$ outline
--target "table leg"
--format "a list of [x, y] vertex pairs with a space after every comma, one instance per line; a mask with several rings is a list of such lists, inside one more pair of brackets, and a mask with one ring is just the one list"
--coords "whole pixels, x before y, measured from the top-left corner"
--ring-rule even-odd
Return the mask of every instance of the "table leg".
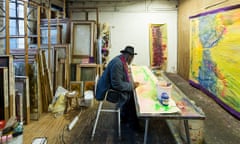
[[145, 126], [144, 139], [144, 144], [148, 143], [147, 142], [147, 138], [148, 128], [149, 119], [145, 119]]
[[186, 136], [187, 140], [187, 144], [191, 144], [190, 136], [189, 129], [188, 120], [184, 120], [184, 124]]

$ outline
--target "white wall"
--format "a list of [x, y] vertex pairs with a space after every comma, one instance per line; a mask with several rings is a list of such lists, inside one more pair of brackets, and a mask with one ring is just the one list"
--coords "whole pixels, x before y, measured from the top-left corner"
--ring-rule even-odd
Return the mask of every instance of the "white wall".
[[134, 59], [133, 63], [139, 65], [145, 65], [150, 66], [149, 41], [149, 24], [167, 24], [168, 36], [168, 45], [167, 43], [168, 51], [168, 58], [167, 71], [172, 72], [176, 72], [177, 58], [177, 11], [165, 11], [167, 12], [155, 13], [116, 13], [118, 12], [113, 13], [109, 13], [105, 12], [100, 14], [100, 23], [106, 22], [110, 25], [111, 29], [111, 40], [110, 59], [116, 55], [118, 55], [120, 50], [124, 48], [127, 45], [135, 45], [135, 50], [138, 54]]
[[[111, 40], [110, 59], [119, 54], [122, 49], [127, 45], [134, 45], [137, 53], [138, 53], [133, 62], [133, 64], [150, 66], [149, 43], [149, 24], [167, 24], [167, 32], [168, 41], [167, 45], [168, 51], [168, 55], [167, 72], [176, 72], [177, 62], [177, 11], [176, 7], [178, 2], [174, 0], [146, 0], [145, 2], [141, 1], [135, 1], [131, 3], [121, 4], [112, 6], [99, 7], [99, 23], [107, 23], [111, 28]], [[92, 13], [89, 17], [96, 17], [96, 13]], [[77, 14], [72, 16], [76, 18], [81, 15]]]

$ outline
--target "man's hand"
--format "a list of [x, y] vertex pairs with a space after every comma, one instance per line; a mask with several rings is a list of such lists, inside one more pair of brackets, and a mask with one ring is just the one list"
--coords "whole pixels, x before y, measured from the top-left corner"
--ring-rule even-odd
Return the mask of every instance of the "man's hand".
[[134, 89], [138, 87], [140, 83], [138, 82], [134, 82]]

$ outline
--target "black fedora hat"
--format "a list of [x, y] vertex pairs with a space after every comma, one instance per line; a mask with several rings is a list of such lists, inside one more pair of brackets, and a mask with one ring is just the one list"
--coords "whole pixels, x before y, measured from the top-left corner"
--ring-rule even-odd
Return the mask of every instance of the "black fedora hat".
[[126, 46], [125, 49], [120, 51], [122, 53], [129, 53], [131, 55], [137, 55], [137, 53], [134, 53], [134, 47], [130, 46]]

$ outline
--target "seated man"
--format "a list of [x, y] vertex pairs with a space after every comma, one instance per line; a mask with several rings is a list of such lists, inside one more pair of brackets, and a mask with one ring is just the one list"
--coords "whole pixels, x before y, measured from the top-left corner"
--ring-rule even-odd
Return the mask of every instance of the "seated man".
[[129, 74], [128, 65], [130, 65], [136, 53], [134, 53], [134, 47], [130, 46], [126, 46], [124, 50], [120, 50], [121, 54], [112, 59], [108, 64], [106, 69], [104, 71], [98, 82], [96, 92], [96, 99], [101, 100], [103, 100], [106, 92], [107, 90], [112, 89], [117, 91], [120, 92], [117, 104], [120, 107], [121, 111], [121, 121], [124, 121], [129, 123], [131, 128], [135, 129], [134, 130], [138, 129], [139, 125], [137, 120], [135, 105], [133, 95], [133, 90], [140, 84], [136, 82], [132, 83]]

